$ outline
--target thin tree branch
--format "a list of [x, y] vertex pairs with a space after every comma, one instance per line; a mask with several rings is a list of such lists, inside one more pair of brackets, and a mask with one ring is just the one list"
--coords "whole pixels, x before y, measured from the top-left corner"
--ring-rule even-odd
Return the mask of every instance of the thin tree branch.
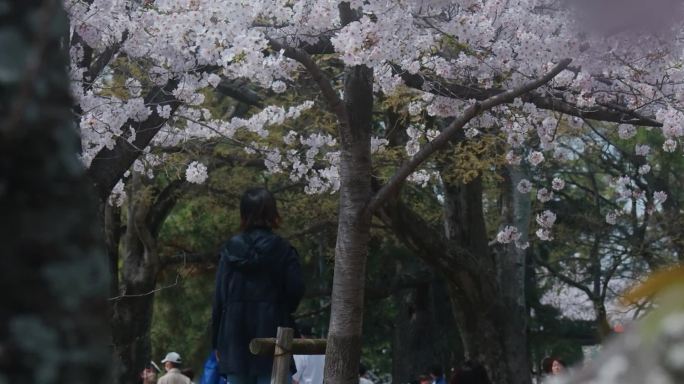
[[552, 275], [568, 285], [578, 289], [585, 293], [592, 302], [598, 299], [598, 297], [595, 297], [592, 291], [584, 285], [574, 280], [560, 272], [559, 270], [551, 266], [551, 264], [544, 261], [539, 256], [535, 254], [534, 257], [535, 262], [547, 269]]
[[[534, 104], [538, 108], [554, 111], [586, 119], [638, 125], [659, 127], [663, 125], [652, 117], [642, 115], [635, 111], [614, 103], [598, 103], [598, 106], [587, 108], [581, 108], [560, 98], [553, 95], [547, 95], [537, 92], [530, 92], [521, 96], [522, 101]], [[400, 76], [407, 86], [437, 95], [453, 98], [483, 100], [505, 92], [505, 90], [495, 88], [485, 89], [474, 86], [466, 86], [459, 84], [449, 83], [443, 80], [419, 74], [411, 74], [394, 64], [393, 71]]]
[[342, 100], [334, 89], [330, 80], [327, 76], [313, 60], [309, 54], [302, 49], [286, 46], [275, 40], [271, 39], [268, 43], [276, 50], [284, 50], [284, 56], [294, 60], [303, 65], [312, 77], [319, 87], [332, 112], [335, 114], [340, 123], [345, 124], [349, 121], [346, 109]]

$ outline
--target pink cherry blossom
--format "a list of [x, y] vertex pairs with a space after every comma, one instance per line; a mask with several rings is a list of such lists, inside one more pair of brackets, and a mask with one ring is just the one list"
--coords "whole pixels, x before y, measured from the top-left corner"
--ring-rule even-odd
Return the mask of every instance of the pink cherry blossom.
[[526, 194], [530, 192], [532, 188], [532, 185], [530, 181], [526, 179], [523, 179], [518, 183], [516, 189], [517, 187], [518, 192], [523, 193], [521, 194]]
[[551, 200], [552, 199], [554, 195], [552, 191], [550, 191], [545, 188], [542, 188], [537, 191], [537, 198], [540, 202], [545, 203]]
[[562, 179], [555, 177], [552, 181], [552, 189], [556, 191], [560, 191], [560, 190], [564, 189], [565, 185], [565, 181]]
[[537, 166], [542, 162], [544, 161], [544, 154], [538, 151], [533, 151], [528, 155], [527, 160], [531, 165], [536, 167]]

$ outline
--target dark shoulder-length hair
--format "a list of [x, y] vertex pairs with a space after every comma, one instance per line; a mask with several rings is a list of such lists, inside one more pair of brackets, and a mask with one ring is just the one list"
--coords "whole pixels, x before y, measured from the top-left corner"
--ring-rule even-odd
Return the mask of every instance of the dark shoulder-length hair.
[[281, 221], [275, 198], [272, 193], [265, 188], [258, 187], [246, 190], [242, 196], [240, 203], [241, 229], [246, 230], [250, 228], [260, 226], [272, 228], [278, 228]]

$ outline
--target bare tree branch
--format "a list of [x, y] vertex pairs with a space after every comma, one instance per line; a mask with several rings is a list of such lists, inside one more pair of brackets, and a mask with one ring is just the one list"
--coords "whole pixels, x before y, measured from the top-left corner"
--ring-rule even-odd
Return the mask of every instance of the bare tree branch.
[[[659, 127], [663, 125], [652, 117], [642, 115], [633, 110], [614, 103], [601, 103], [597, 106], [589, 108], [581, 108], [558, 97], [537, 92], [530, 92], [520, 96], [523, 101], [534, 104], [539, 108], [558, 112], [587, 119], [647, 126]], [[402, 79], [407, 86], [438, 95], [452, 98], [484, 100], [505, 92], [503, 89], [483, 89], [476, 86], [466, 86], [447, 82], [443, 80], [420, 74], [411, 74], [394, 65], [394, 72], [400, 75]]]
[[582, 284], [565, 275], [557, 269], [552, 266], [548, 263], [543, 260], [537, 255], [535, 253], [534, 258], [535, 262], [547, 269], [552, 275], [567, 284], [571, 286], [580, 290], [586, 294], [590, 300], [595, 301], [598, 299], [589, 288]]

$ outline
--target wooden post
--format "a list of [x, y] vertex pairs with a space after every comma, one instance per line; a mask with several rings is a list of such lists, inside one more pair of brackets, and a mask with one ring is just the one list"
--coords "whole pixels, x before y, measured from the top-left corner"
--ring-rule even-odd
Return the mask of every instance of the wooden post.
[[292, 344], [294, 332], [291, 328], [278, 327], [275, 346], [273, 366], [271, 377], [271, 384], [289, 384], [288, 376], [290, 375], [290, 364], [292, 357]]

